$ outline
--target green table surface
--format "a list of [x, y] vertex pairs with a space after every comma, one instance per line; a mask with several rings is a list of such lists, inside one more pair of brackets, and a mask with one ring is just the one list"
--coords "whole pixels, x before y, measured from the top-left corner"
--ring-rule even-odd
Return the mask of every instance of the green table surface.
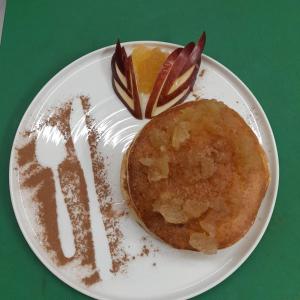
[[0, 299], [89, 299], [67, 286], [46, 269], [29, 248], [18, 227], [11, 205], [8, 182], [9, 157], [15, 132], [23, 114], [34, 97], [46, 82], [62, 68], [81, 56], [101, 47], [113, 44], [119, 36], [122, 41], [143, 40], [158, 40], [182, 44], [195, 39], [205, 29], [208, 37], [205, 53], [222, 63], [240, 77], [256, 96], [267, 114], [275, 135], [280, 159], [280, 184], [275, 210], [268, 228], [260, 243], [248, 260], [232, 275], [217, 286], [196, 299], [300, 299], [300, 167], [300, 88], [300, 15], [300, 1], [237, 1], [197, 0], [149, 1], [51, 0], [47, 1], [37, 0], [8, 0], [0, 50], [0, 98], [2, 106], [0, 110], [0, 196]]

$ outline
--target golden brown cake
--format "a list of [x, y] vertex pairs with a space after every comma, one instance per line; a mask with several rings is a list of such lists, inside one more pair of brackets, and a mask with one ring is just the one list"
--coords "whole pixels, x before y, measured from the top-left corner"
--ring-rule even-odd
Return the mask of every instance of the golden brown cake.
[[159, 115], [151, 120], [140, 132], [124, 156], [121, 173], [121, 184], [123, 194], [137, 219], [147, 230], [174, 247], [180, 249], [186, 249], [208, 253], [215, 253], [217, 249], [228, 247], [242, 238], [252, 225], [255, 219], [269, 183], [269, 174], [266, 156], [256, 136], [239, 114], [222, 103], [215, 100], [200, 100], [182, 104]]

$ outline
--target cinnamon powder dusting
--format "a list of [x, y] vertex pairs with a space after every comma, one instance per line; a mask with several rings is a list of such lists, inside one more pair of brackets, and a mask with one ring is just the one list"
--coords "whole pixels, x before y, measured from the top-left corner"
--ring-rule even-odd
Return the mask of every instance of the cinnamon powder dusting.
[[101, 279], [99, 273], [99, 272], [96, 271], [89, 277], [82, 278], [84, 279], [82, 281], [88, 286], [89, 286], [100, 281]]
[[81, 280], [88, 285], [100, 280], [100, 276], [96, 269], [94, 249], [90, 222], [88, 200], [87, 187], [82, 168], [76, 154], [74, 144], [71, 135], [70, 121], [71, 107], [71, 102], [67, 102], [63, 107], [56, 108], [54, 112], [41, 126], [41, 128], [48, 125], [57, 127], [65, 138], [66, 158], [59, 164], [58, 169], [60, 185], [71, 221], [72, 225], [75, 245], [75, 255], [69, 259], [65, 257], [62, 250], [58, 232], [55, 192], [55, 187], [53, 173], [51, 169], [42, 167], [39, 163], [36, 156], [36, 145], [37, 133], [32, 132], [29, 138], [29, 142], [17, 150], [17, 161], [21, 178], [21, 184], [24, 189], [30, 189], [34, 191], [32, 200], [38, 204], [38, 219], [43, 228], [42, 241], [46, 249], [50, 251], [54, 254], [54, 260], [57, 265], [63, 265], [75, 259], [79, 261], [80, 265], [88, 268], [91, 274]]
[[204, 69], [202, 69], [199, 74], [199, 77], [203, 77], [205, 73], [206, 70]]
[[123, 234], [120, 228], [119, 220], [121, 216], [125, 214], [125, 212], [118, 213], [113, 208], [113, 202], [110, 196], [111, 192], [109, 185], [106, 180], [107, 176], [104, 163], [104, 160], [97, 149], [100, 138], [99, 134], [95, 126], [95, 122], [89, 113], [91, 107], [90, 106], [89, 98], [84, 96], [80, 97], [85, 116], [85, 119], [88, 130], [88, 140], [92, 161], [92, 165], [95, 185], [101, 212], [107, 236], [112, 259], [112, 265], [111, 272], [116, 273], [124, 270], [130, 258], [122, 247]]
[[149, 248], [145, 245], [143, 247], [140, 255], [143, 256], [145, 255], [148, 256], [150, 251], [149, 252]]
[[[42, 229], [38, 236], [44, 247], [50, 254], [56, 266], [69, 266], [72, 262], [84, 268], [84, 275], [80, 275], [82, 283], [89, 286], [101, 281], [101, 270], [97, 269], [95, 258], [93, 237], [91, 227], [87, 186], [83, 170], [77, 155], [71, 133], [70, 120], [72, 109], [72, 102], [70, 101], [61, 106], [54, 109], [48, 118], [41, 122], [35, 130], [25, 131], [20, 134], [27, 142], [16, 150], [17, 155], [16, 159], [22, 190], [30, 192], [30, 201], [36, 204], [36, 214], [38, 224]], [[125, 211], [115, 210], [110, 186], [108, 182], [104, 158], [98, 148], [101, 137], [95, 125], [95, 121], [90, 114], [91, 107], [88, 97], [81, 96], [80, 100], [84, 113], [86, 126], [88, 130], [88, 142], [97, 197], [109, 245], [112, 262], [111, 270], [113, 274], [126, 271], [127, 264], [138, 257], [148, 256], [150, 251], [157, 252], [145, 237], [142, 241], [143, 245], [139, 253], [134, 256], [129, 255], [122, 245], [124, 237], [120, 224], [120, 218], [129, 213]], [[73, 232], [75, 248], [75, 254], [69, 258], [65, 257], [62, 249], [57, 222], [56, 194], [54, 176], [52, 169], [42, 166], [38, 160], [36, 153], [36, 143], [39, 133], [46, 126], [56, 127], [63, 136], [65, 141], [66, 157], [58, 166], [58, 173], [60, 186], [71, 222]]]

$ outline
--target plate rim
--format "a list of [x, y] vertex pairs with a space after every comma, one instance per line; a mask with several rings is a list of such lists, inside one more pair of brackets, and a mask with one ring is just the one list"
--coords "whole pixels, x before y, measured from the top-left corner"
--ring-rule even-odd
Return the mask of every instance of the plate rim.
[[[56, 268], [43, 258], [39, 251], [31, 241], [23, 224], [21, 218], [21, 214], [17, 206], [12, 185], [14, 172], [13, 168], [14, 156], [15, 151], [14, 150], [18, 135], [28, 113], [33, 108], [36, 103], [43, 95], [51, 85], [56, 83], [58, 79], [78, 64], [99, 52], [103, 52], [115, 48], [115, 43], [95, 50], [84, 55], [78, 58], [61, 69], [45, 83], [29, 104], [20, 121], [17, 129], [15, 133], [11, 149], [9, 164], [9, 183], [10, 197], [15, 217], [22, 234], [30, 248], [40, 261], [53, 275], [66, 284], [77, 291], [92, 298], [102, 300], [109, 300], [110, 298], [100, 296], [93, 292], [83, 288], [75, 283], [64, 277]], [[277, 197], [278, 191], [280, 171], [278, 153], [276, 142], [272, 128], [268, 119], [260, 103], [251, 91], [242, 80], [224, 65], [207, 55], [202, 54], [208, 62], [215, 64], [220, 69], [222, 69], [231, 75], [234, 80], [247, 92], [254, 101], [259, 113], [260, 113], [264, 120], [270, 135], [271, 148], [274, 150], [274, 169], [275, 173], [273, 190], [274, 194], [272, 200], [271, 206], [264, 224], [260, 232], [256, 237], [252, 245], [235, 265], [216, 280], [202, 288], [197, 289], [197, 285], [184, 288], [191, 292], [185, 294], [184, 298], [180, 297], [171, 298], [174, 300], [185, 299], [200, 295], [218, 285], [230, 276], [246, 261], [253, 252], [261, 240], [266, 231], [273, 213]], [[170, 47], [182, 47], [182, 45], [160, 41], [146, 40], [140, 41], [128, 41], [121, 44], [129, 46], [137, 44], [158, 44]]]

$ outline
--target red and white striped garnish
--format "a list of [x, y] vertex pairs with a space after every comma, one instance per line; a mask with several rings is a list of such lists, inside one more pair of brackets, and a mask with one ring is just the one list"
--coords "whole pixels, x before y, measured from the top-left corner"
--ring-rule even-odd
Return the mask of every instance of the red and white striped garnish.
[[[182, 102], [189, 94], [193, 88], [200, 67], [201, 59], [201, 55], [205, 46], [206, 36], [204, 31], [197, 44], [192, 42], [187, 44], [184, 48], [177, 48], [169, 55], [163, 64], [154, 84], [152, 91], [149, 96], [145, 111], [145, 118], [151, 118]], [[125, 48], [121, 46], [119, 40], [116, 45], [116, 49], [111, 61], [112, 73], [112, 81], [113, 87], [118, 97], [136, 118], [141, 119], [143, 115], [141, 110], [140, 97], [136, 80], [131, 56], [127, 56]]]

